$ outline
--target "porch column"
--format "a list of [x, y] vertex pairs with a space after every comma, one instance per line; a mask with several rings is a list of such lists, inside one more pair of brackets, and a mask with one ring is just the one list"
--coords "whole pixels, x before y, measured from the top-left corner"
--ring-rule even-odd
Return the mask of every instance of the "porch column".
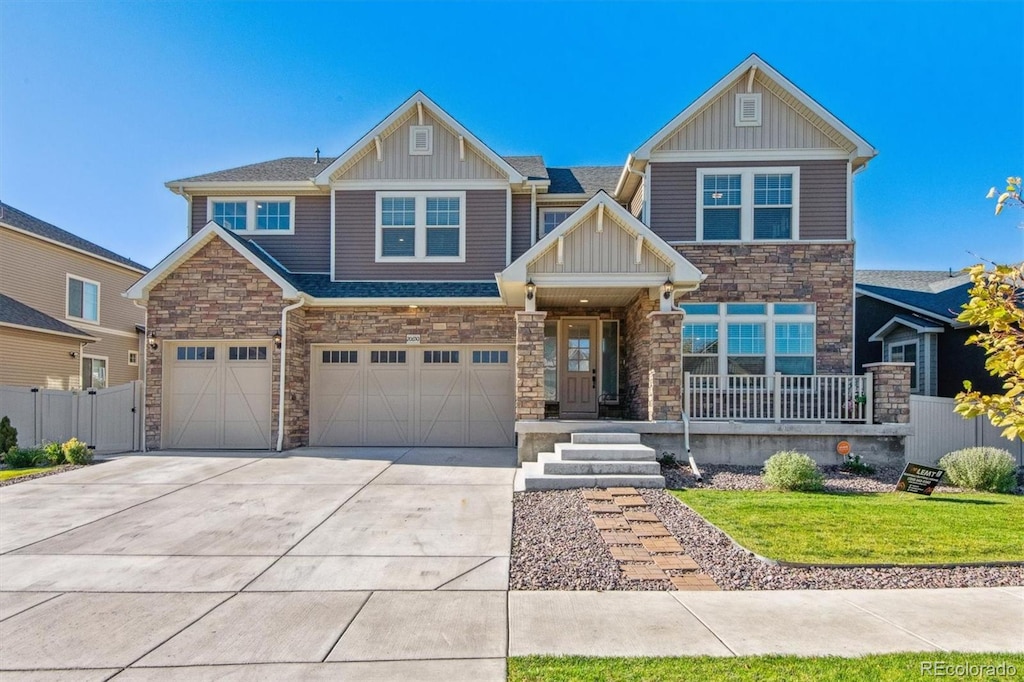
[[913, 363], [890, 362], [866, 363], [863, 368], [873, 376], [873, 419], [875, 423], [910, 423], [910, 375]]
[[648, 418], [653, 421], [660, 420], [680, 420], [683, 406], [681, 364], [681, 333], [684, 314], [680, 311], [659, 312], [648, 313], [647, 317], [650, 327], [650, 358], [647, 403], [648, 409]]
[[535, 312], [517, 311], [515, 315], [516, 323], [516, 377], [515, 420], [542, 420], [544, 416], [545, 399], [544, 392], [544, 323], [547, 312]]

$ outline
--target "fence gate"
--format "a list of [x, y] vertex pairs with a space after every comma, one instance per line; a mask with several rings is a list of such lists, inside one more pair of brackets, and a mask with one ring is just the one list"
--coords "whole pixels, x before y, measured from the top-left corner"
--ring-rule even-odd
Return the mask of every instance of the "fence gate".
[[954, 412], [955, 400], [950, 398], [910, 396], [911, 423], [914, 428], [914, 435], [906, 438], [906, 461], [924, 464], [933, 463], [949, 452], [968, 447], [989, 446], [1008, 450], [1017, 461], [1018, 466], [1024, 466], [1024, 439], [1008, 440], [999, 435], [1002, 429], [993, 426], [985, 416], [967, 420]]
[[74, 436], [103, 452], [120, 452], [141, 450], [142, 433], [142, 410], [143, 390], [141, 381], [134, 381], [119, 386], [95, 390], [69, 391], [15, 387], [0, 387], [0, 417], [7, 415], [18, 432], [18, 444], [23, 447], [41, 444], [46, 441], [62, 442]]

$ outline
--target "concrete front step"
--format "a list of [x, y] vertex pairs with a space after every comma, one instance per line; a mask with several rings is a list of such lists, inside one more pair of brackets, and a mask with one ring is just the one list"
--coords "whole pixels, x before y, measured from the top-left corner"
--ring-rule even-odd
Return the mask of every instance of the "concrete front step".
[[553, 453], [540, 453], [537, 461], [543, 465], [542, 469], [544, 474], [551, 475], [660, 475], [660, 465], [655, 461], [586, 460], [563, 460]]
[[579, 432], [571, 434], [571, 444], [641, 444], [640, 434], [636, 433], [610, 432]]
[[587, 461], [598, 460], [621, 461], [656, 461], [656, 454], [654, 449], [640, 444], [594, 444], [556, 443], [554, 447], [556, 455], [563, 460]]
[[665, 477], [650, 475], [553, 475], [543, 474], [540, 470], [543, 464], [526, 462], [517, 474], [514, 489], [520, 491], [562, 490], [584, 488], [630, 487], [641, 488], [665, 488]]

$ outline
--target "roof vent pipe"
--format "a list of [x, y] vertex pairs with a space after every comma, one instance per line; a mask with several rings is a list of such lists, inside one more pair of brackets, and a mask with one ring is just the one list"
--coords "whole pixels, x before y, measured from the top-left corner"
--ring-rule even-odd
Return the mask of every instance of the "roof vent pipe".
[[319, 165], [320, 161], [320, 151], [318, 147], [317, 147], [314, 152], [315, 156], [315, 160], [314, 163]]

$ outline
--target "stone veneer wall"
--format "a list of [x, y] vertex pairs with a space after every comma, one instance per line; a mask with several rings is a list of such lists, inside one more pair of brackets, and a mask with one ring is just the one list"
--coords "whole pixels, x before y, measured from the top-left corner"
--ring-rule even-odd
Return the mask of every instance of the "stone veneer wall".
[[864, 369], [873, 375], [873, 420], [875, 424], [910, 423], [910, 375], [912, 363], [891, 363], [883, 362], [865, 364]]
[[650, 328], [650, 363], [648, 389], [648, 417], [652, 420], [680, 420], [682, 412], [681, 338], [683, 313], [678, 311], [668, 312], [656, 311], [648, 314], [647, 318]]
[[544, 419], [545, 403], [544, 368], [544, 324], [547, 313], [518, 311], [515, 315], [516, 325], [516, 355], [515, 420], [540, 420]]
[[633, 419], [645, 420], [649, 419], [649, 389], [651, 353], [651, 325], [647, 315], [659, 307], [658, 301], [650, 299], [647, 290], [642, 290], [626, 309], [623, 324], [624, 329], [622, 347], [625, 357], [625, 375], [630, 391], [629, 417]]
[[817, 317], [817, 343], [816, 372], [822, 374], [851, 374], [853, 370], [853, 325], [854, 245], [848, 242], [826, 243], [785, 243], [773, 242], [769, 244], [710, 244], [696, 243], [676, 246], [679, 252], [708, 277], [697, 291], [680, 299], [678, 303], [697, 302], [815, 302]]
[[[280, 327], [280, 313], [285, 304], [281, 289], [230, 246], [219, 239], [214, 239], [152, 289], [147, 304], [147, 333], [154, 332], [160, 344], [156, 350], [146, 349], [146, 448], [155, 449], [161, 447], [163, 351], [167, 340], [269, 338]], [[271, 347], [273, 370], [272, 444], [276, 441], [279, 353]]]
[[[283, 447], [289, 449], [308, 445], [309, 377], [310, 357], [307, 332], [306, 308], [298, 308], [289, 312], [287, 318], [286, 377], [284, 436]], [[276, 392], [272, 399], [279, 400]]]

